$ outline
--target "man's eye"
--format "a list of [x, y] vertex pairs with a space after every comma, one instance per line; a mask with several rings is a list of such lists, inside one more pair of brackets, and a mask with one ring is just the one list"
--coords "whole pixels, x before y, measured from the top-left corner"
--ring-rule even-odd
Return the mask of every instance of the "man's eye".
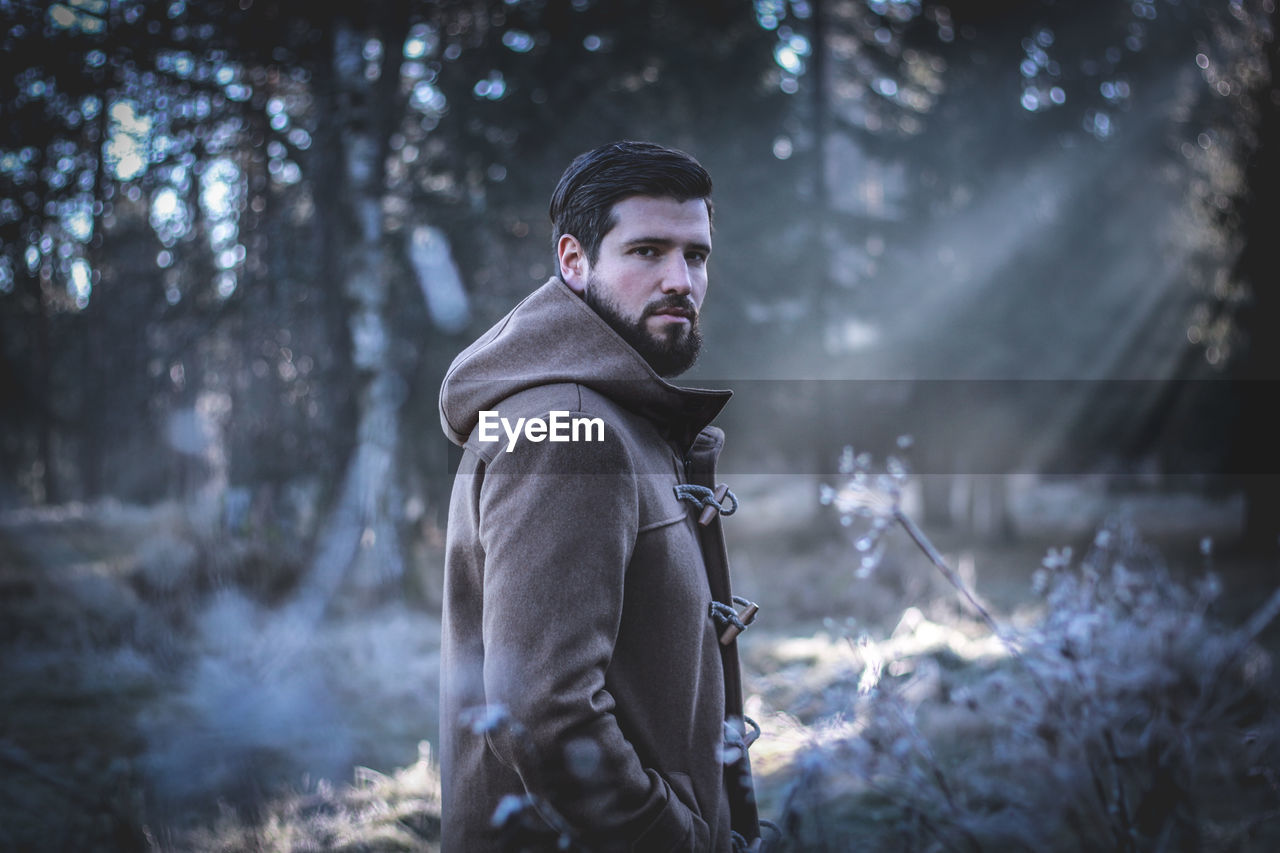
[[656, 257], [658, 253], [656, 248], [648, 246], [642, 246], [633, 250], [634, 254], [643, 257]]
[[705, 263], [707, 259], [707, 254], [700, 252], [691, 252], [686, 255], [686, 259], [691, 262], [697, 264], [701, 264]]

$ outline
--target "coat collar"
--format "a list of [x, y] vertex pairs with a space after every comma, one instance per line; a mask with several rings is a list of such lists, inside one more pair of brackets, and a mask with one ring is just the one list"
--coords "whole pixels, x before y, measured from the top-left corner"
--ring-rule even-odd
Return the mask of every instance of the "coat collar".
[[452, 363], [440, 390], [441, 428], [455, 444], [462, 445], [478, 423], [480, 410], [492, 409], [515, 393], [542, 385], [570, 382], [585, 385], [653, 422], [669, 439], [688, 449], [733, 395], [731, 391], [684, 388], [667, 382], [589, 306], [563, 282], [553, 277], [529, 296], [467, 348]]

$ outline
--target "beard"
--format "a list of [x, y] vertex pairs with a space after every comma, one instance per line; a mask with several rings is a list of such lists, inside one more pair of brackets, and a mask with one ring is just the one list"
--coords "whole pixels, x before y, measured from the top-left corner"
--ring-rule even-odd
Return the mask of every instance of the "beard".
[[[697, 359], [702, 343], [696, 307], [688, 297], [675, 294], [659, 298], [647, 304], [637, 319], [624, 316], [621, 308], [603, 292], [607, 290], [593, 274], [587, 282], [584, 299], [650, 366], [660, 377], [676, 377], [690, 368]], [[661, 333], [653, 333], [647, 327], [647, 318], [672, 308], [684, 309], [689, 315], [689, 325], [669, 323]]]

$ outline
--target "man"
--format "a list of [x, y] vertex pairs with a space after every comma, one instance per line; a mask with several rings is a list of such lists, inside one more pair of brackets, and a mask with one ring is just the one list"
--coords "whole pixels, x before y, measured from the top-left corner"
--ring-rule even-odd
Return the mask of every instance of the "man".
[[452, 494], [447, 537], [441, 692], [444, 850], [458, 852], [568, 844], [595, 851], [730, 851], [756, 844], [760, 833], [746, 756], [736, 634], [744, 625], [731, 593], [719, 513], [737, 508], [723, 488], [711, 491], [723, 433], [709, 425], [731, 392], [681, 389], [662, 380], [690, 367], [700, 350], [699, 314], [707, 289], [711, 234], [711, 180], [688, 154], [648, 143], [618, 142], [582, 154], [564, 172], [551, 200], [557, 273], [456, 358], [443, 383], [440, 402], [443, 429], [464, 451]]

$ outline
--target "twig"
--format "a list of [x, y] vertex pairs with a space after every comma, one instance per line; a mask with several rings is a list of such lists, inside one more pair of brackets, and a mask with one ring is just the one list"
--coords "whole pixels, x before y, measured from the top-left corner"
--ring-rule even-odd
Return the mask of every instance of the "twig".
[[950, 567], [925, 534], [901, 509], [895, 506], [892, 514], [914, 541], [949, 582], [981, 617], [992, 632], [1010, 652], [1027, 670], [1034, 684], [1046, 698], [1052, 698], [1050, 692], [1035, 669], [1011, 640], [1007, 638], [998, 624], [988, 611], [973, 595], [955, 570]]
[[1207, 710], [1220, 684], [1230, 668], [1243, 653], [1280, 614], [1280, 588], [1277, 588], [1264, 604], [1250, 616], [1243, 627], [1236, 635], [1236, 641], [1229, 649], [1213, 672], [1210, 682], [1200, 695], [1193, 712], [1193, 717]]
[[[910, 735], [929, 770], [933, 781], [943, 795], [945, 804], [953, 817], [953, 826], [968, 843], [970, 849], [979, 853], [983, 850], [981, 842], [964, 823], [963, 816], [944, 774], [941, 767], [920, 730], [908, 716], [895, 695], [892, 699], [891, 705], [897, 717]], [[939, 841], [943, 840], [939, 834]], [[921, 814], [922, 821], [925, 815]]]
[[1113, 771], [1113, 782], [1112, 786], [1114, 801], [1114, 812], [1118, 815], [1123, 841], [1123, 850], [1134, 850], [1134, 831], [1129, 816], [1129, 811], [1122, 778], [1120, 760], [1116, 749], [1112, 732], [1110, 728], [1103, 728], [1104, 743]]
[[1280, 589], [1276, 589], [1266, 603], [1250, 617], [1241, 633], [1240, 648], [1236, 654], [1249, 644], [1255, 641], [1273, 620], [1280, 616]]
[[92, 804], [76, 785], [52, 773], [34, 760], [26, 751], [12, 742], [0, 741], [0, 761], [25, 771], [32, 776], [57, 789], [68, 797], [89, 808]]

